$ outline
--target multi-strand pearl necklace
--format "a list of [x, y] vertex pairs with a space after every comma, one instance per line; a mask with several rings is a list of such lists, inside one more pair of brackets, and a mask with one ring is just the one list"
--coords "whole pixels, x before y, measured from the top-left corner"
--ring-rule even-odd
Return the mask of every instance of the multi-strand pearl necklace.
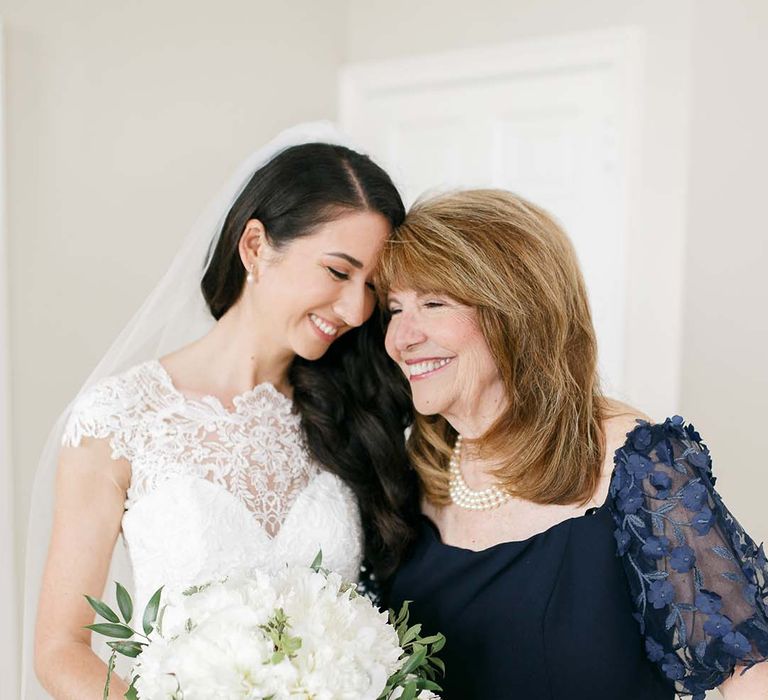
[[458, 434], [449, 463], [449, 491], [452, 502], [459, 507], [471, 510], [489, 510], [498, 507], [510, 498], [509, 494], [494, 486], [479, 491], [471, 489], [465, 482], [460, 468], [462, 436]]

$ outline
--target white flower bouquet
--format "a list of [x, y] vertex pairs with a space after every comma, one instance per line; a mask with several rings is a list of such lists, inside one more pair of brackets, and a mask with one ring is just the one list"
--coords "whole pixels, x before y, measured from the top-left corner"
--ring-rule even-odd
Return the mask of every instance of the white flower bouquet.
[[107, 699], [116, 653], [136, 658], [132, 682], [126, 698], [140, 700], [378, 700], [429, 700], [438, 698], [437, 672], [445, 669], [436, 654], [445, 643], [442, 635], [420, 638], [420, 625], [409, 626], [407, 602], [397, 616], [379, 612], [369, 599], [357, 593], [354, 586], [344, 583], [338, 575], [320, 568], [320, 555], [311, 567], [287, 567], [272, 576], [260, 571], [245, 572], [168, 595], [160, 606], [162, 588], [156, 592], [145, 609], [140, 633], [131, 627], [133, 604], [126, 590], [117, 583], [118, 614], [101, 601], [85, 596], [93, 608], [107, 622], [90, 625], [89, 629], [113, 638], [108, 644], [113, 649], [104, 695]]

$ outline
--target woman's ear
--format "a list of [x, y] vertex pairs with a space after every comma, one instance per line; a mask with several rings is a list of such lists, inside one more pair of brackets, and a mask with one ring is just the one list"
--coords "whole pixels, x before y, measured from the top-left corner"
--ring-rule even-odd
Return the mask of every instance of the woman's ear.
[[256, 219], [250, 219], [245, 226], [238, 245], [239, 254], [243, 265], [247, 272], [247, 281], [252, 283], [257, 275], [257, 269], [260, 258], [264, 256], [264, 252], [268, 245], [266, 238], [266, 232], [264, 227], [260, 220]]

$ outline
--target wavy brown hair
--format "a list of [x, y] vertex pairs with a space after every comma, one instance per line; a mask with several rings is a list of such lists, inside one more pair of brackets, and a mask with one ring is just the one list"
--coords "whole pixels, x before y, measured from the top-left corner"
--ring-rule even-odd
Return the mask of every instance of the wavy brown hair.
[[[497, 420], [474, 445], [481, 455], [499, 465], [495, 472], [501, 486], [512, 495], [535, 502], [554, 504], [587, 503], [596, 489], [604, 456], [602, 421], [605, 405], [597, 376], [597, 346], [586, 290], [574, 249], [562, 229], [544, 210], [509, 192], [498, 190], [471, 190], [434, 197], [417, 203], [386, 245], [379, 264], [378, 293], [383, 304], [390, 288], [442, 294], [476, 309], [478, 322], [504, 384], [508, 404]], [[427, 499], [438, 504], [449, 504], [447, 466], [456, 433], [444, 417], [417, 415], [407, 446]]]
[[[413, 534], [418, 511], [414, 476], [410, 469], [403, 435], [410, 418], [409, 397], [398, 382], [400, 373], [384, 352], [382, 315], [377, 308], [365, 324], [342, 335], [319, 360], [309, 361], [297, 356], [288, 370], [294, 401], [310, 453], [324, 468], [342, 478], [355, 493], [361, 512], [365, 538], [366, 580], [372, 572], [381, 581], [393, 573]], [[402, 223], [406, 212], [400, 196], [388, 175], [366, 156], [339, 145], [311, 143], [288, 147], [255, 172], [229, 211], [200, 286], [213, 318], [220, 319], [242, 294], [246, 272], [237, 250], [247, 220], [260, 219], [272, 248], [283, 249], [296, 240], [313, 234], [318, 227], [351, 211], [378, 212], [394, 227]]]

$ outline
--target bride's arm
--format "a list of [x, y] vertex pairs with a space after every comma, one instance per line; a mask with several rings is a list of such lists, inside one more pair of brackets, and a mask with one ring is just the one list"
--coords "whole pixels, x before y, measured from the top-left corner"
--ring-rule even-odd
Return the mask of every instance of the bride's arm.
[[[83, 627], [94, 622], [94, 614], [84, 598], [85, 593], [97, 598], [102, 596], [113, 549], [120, 529], [126, 493], [130, 480], [130, 464], [124, 460], [112, 460], [107, 440], [85, 439], [78, 448], [67, 447], [62, 449], [57, 476], [54, 522], [39, 603], [35, 640], [35, 668], [39, 679], [48, 692], [58, 700], [96, 700], [102, 697], [107, 667], [90, 648], [91, 633]], [[109, 699], [121, 699], [128, 687], [118, 676], [113, 676]]]

